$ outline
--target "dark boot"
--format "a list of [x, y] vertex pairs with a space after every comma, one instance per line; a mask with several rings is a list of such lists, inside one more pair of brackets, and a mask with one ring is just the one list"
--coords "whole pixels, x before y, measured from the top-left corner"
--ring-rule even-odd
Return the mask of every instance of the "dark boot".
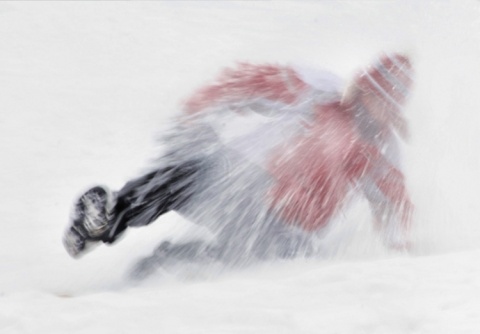
[[68, 253], [73, 257], [77, 257], [84, 253], [88, 248], [87, 246], [103, 241], [108, 235], [114, 221], [113, 209], [116, 202], [116, 195], [110, 191], [107, 187], [101, 186], [96, 186], [85, 192], [77, 201], [72, 213], [70, 225], [65, 233], [63, 241], [65, 247]]

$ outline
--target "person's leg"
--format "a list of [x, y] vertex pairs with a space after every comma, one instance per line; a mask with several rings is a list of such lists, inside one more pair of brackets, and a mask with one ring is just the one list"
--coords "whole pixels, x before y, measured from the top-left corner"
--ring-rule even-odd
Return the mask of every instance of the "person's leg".
[[85, 252], [89, 244], [101, 242], [112, 244], [126, 228], [132, 226], [141, 226], [149, 224], [166, 212], [180, 208], [192, 195], [194, 191], [192, 185], [199, 172], [198, 163], [193, 161], [176, 166], [163, 168], [147, 174], [126, 184], [117, 194], [113, 194], [107, 187], [97, 186], [88, 190], [77, 201], [71, 219], [71, 224], [64, 235], [64, 245], [70, 255], [76, 257]]
[[219, 261], [218, 255], [218, 251], [212, 243], [202, 240], [197, 240], [180, 243], [173, 243], [169, 241], [164, 241], [148, 256], [137, 262], [130, 272], [130, 276], [132, 279], [139, 280], [144, 279], [154, 273], [160, 268], [168, 268], [172, 265], [174, 266], [179, 263], [186, 264], [211, 264]]
[[103, 241], [107, 243], [111, 243], [115, 241], [116, 237], [128, 227], [136, 227], [150, 224], [163, 214], [171, 210], [175, 210], [180, 208], [188, 201], [195, 191], [194, 184], [199, 175], [200, 171], [199, 163], [195, 161], [191, 161], [177, 166], [164, 168], [148, 174], [142, 177], [127, 183], [118, 193], [117, 202], [114, 208], [115, 216], [110, 232]]

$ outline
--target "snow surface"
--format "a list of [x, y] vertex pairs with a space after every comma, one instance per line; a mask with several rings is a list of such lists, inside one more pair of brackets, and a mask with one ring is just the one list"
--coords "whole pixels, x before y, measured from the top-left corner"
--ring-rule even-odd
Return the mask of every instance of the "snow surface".
[[[480, 192], [480, 93], [480, 1], [352, 1], [255, 2], [0, 2], [0, 131], [1, 135], [0, 212], [4, 227], [0, 237], [0, 333], [395, 333], [480, 333], [480, 204], [478, 200]], [[373, 232], [365, 203], [359, 203], [347, 213], [343, 223], [333, 230], [327, 244], [332, 252], [322, 260], [271, 262], [240, 270], [208, 272], [188, 267], [177, 273], [160, 273], [143, 282], [133, 282], [125, 278], [136, 261], [149, 254], [160, 241], [192, 226], [172, 213], [146, 228], [131, 231], [114, 247], [101, 246], [80, 260], [70, 259], [60, 243], [73, 199], [87, 187], [100, 182], [116, 188], [140, 172], [159, 149], [153, 140], [191, 91], [216, 75], [219, 69], [236, 61], [292, 63], [327, 69], [347, 78], [380, 51], [407, 50], [413, 57], [417, 71], [416, 87], [406, 113], [411, 122], [411, 141], [405, 148], [404, 164], [416, 211], [413, 248], [411, 254], [397, 253], [384, 249]]]

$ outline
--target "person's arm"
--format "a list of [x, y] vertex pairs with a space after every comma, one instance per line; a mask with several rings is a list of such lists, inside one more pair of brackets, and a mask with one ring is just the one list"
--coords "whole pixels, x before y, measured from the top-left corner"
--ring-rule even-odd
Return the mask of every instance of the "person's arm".
[[402, 172], [386, 160], [384, 156], [373, 146], [364, 145], [354, 152], [357, 154], [349, 160], [346, 171], [350, 179], [358, 185], [371, 206], [375, 226], [382, 235], [385, 243], [391, 248], [406, 249], [410, 247], [409, 232], [410, 232], [412, 216], [414, 208], [409, 196], [406, 185], [405, 178]]
[[291, 68], [282, 66], [272, 65], [254, 65], [246, 63], [241, 63], [235, 68], [224, 70], [214, 83], [203, 87], [196, 92], [185, 104], [185, 112], [191, 115], [208, 110], [215, 109], [225, 111], [233, 111], [241, 113], [245, 111], [253, 111], [262, 114], [281, 110], [280, 105], [289, 105], [298, 103], [302, 93], [309, 87], [296, 74]]

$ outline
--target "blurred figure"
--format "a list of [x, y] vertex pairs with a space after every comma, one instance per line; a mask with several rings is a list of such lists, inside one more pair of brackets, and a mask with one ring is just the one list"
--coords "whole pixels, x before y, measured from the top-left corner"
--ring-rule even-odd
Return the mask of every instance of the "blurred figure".
[[128, 183], [119, 192], [111, 192], [107, 187], [99, 186], [90, 189], [77, 200], [64, 240], [67, 251], [74, 257], [83, 254], [90, 244], [114, 242], [128, 227], [148, 225], [166, 212], [174, 210], [191, 221], [207, 227], [215, 237], [213, 241], [195, 241], [176, 244], [165, 242], [157, 249], [156, 255], [165, 261], [190, 260], [221, 261], [225, 263], [246, 263], [252, 260], [312, 256], [319, 253], [318, 239], [327, 225], [356, 197], [363, 196], [369, 201], [376, 225], [389, 248], [408, 248], [408, 234], [413, 209], [399, 165], [398, 138], [407, 138], [408, 130], [402, 111], [412, 84], [412, 67], [408, 58], [400, 54], [385, 54], [356, 75], [344, 91], [339, 78], [327, 72], [307, 72], [287, 66], [239, 64], [237, 68], [225, 70], [215, 83], [203, 87], [185, 102], [183, 111], [175, 121], [175, 126], [162, 138], [168, 152], [159, 158], [150, 172]]

